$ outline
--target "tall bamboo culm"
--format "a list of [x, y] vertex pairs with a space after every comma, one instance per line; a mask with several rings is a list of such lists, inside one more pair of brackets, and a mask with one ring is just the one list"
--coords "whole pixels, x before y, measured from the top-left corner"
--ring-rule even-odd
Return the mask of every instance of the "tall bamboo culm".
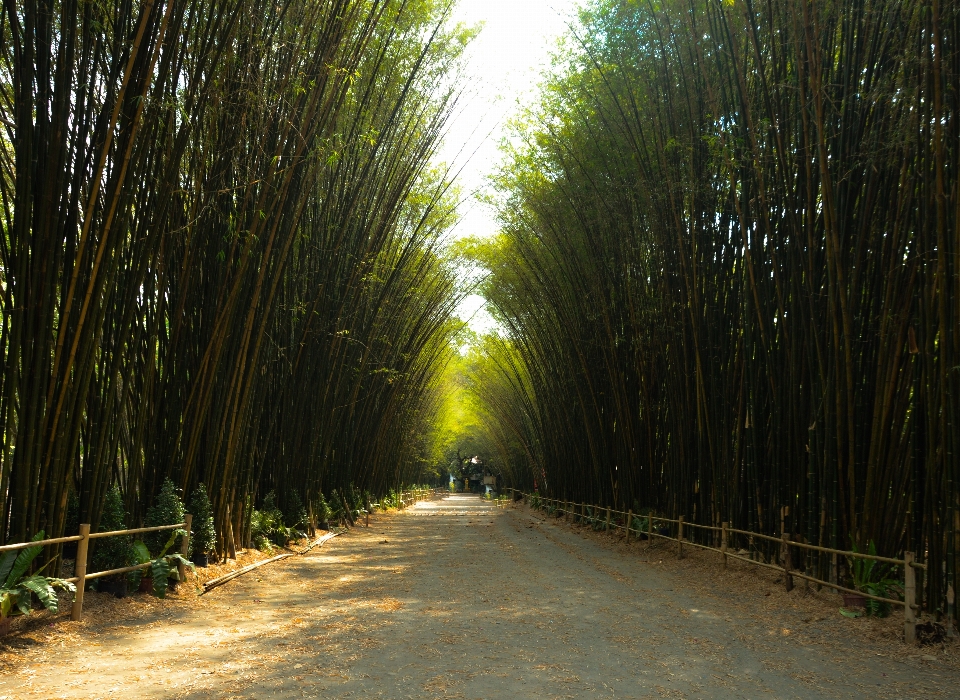
[[[619, 0], [593, 0], [565, 41], [568, 51], [545, 83], [542, 101], [520, 117], [498, 182], [503, 233], [494, 245], [478, 248], [477, 260], [492, 272], [485, 291], [506, 331], [489, 341], [472, 385], [485, 411], [488, 436], [518, 486], [561, 498], [685, 518], [691, 523], [745, 529], [780, 538], [780, 509], [788, 539], [842, 550], [874, 543], [880, 553], [922, 552], [929, 571], [917, 584], [925, 610], [949, 619], [948, 591], [956, 587], [960, 459], [956, 421], [960, 389], [960, 236], [957, 225], [960, 185], [960, 2], [817, 2], [806, 0], [631, 3]], [[810, 552], [792, 567], [834, 581], [846, 579], [843, 559]]]

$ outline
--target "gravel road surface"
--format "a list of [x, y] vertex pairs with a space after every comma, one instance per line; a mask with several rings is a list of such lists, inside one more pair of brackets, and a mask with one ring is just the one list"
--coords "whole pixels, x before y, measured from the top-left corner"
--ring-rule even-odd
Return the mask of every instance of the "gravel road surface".
[[200, 598], [187, 594], [147, 607], [131, 603], [129, 620], [62, 624], [61, 640], [17, 649], [19, 663], [0, 669], [0, 698], [667, 698], [907, 698], [960, 696], [954, 653], [927, 659], [898, 642], [871, 646], [856, 642], [856, 621], [819, 617], [794, 606], [772, 615], [762, 608], [763, 584], [748, 591], [700, 580], [702, 568], [660, 564], [673, 550], [629, 549], [611, 539], [580, 535], [569, 526], [516, 506], [499, 509], [475, 496], [457, 495], [374, 517], [369, 528], [358, 527], [306, 555], [267, 565]]

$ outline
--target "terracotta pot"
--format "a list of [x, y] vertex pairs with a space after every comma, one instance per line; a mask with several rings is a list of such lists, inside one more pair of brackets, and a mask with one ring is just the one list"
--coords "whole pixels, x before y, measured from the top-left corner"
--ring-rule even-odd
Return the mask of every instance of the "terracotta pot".
[[845, 591], [842, 595], [844, 607], [849, 608], [866, 608], [866, 598], [859, 594], [847, 593]]
[[10, 632], [12, 623], [12, 618], [8, 616], [9, 617], [0, 617], [0, 637], [6, 636]]

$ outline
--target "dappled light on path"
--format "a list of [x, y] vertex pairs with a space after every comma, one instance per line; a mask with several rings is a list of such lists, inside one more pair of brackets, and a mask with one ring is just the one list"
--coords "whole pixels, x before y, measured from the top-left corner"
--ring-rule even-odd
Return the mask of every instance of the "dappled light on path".
[[790, 633], [795, 623], [773, 618], [760, 625], [744, 592], [729, 591], [728, 599], [701, 589], [630, 550], [583, 537], [564, 526], [512, 505], [502, 509], [479, 497], [459, 494], [372, 518], [370, 528], [357, 527], [304, 557], [293, 557], [240, 578], [200, 598], [181, 596], [125, 623], [98, 628], [95, 617], [73, 629], [76, 643], [44, 651], [0, 676], [0, 696], [31, 698], [63, 697], [238, 698], [385, 698], [784, 697], [817, 698], [915, 696], [919, 687], [927, 697], [945, 696], [960, 678], [945, 668], [932, 675], [916, 667], [846, 650], [846, 662], [835, 646], [814, 646]]

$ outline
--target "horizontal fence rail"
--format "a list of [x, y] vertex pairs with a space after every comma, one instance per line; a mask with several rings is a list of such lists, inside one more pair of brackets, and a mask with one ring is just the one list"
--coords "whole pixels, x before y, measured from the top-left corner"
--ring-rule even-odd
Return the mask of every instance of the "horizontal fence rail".
[[[151, 562], [91, 573], [86, 572], [89, 544], [90, 540], [112, 537], [182, 529], [186, 531], [181, 544], [181, 556], [186, 557], [189, 549], [192, 521], [192, 514], [186, 514], [183, 522], [170, 525], [91, 533], [89, 524], [80, 524], [78, 535], [11, 544], [0, 546], [0, 553], [25, 549], [77, 542], [77, 552], [73, 577], [63, 580], [76, 584], [76, 591], [71, 611], [71, 620], [78, 621], [82, 619], [82, 613], [85, 587], [88, 581], [150, 568]], [[431, 489], [412, 489], [401, 492], [399, 500], [401, 509], [427, 497], [433, 497], [446, 492], [442, 487]], [[185, 580], [184, 564], [178, 564], [178, 571], [181, 581]]]
[[[184, 529], [187, 533], [183, 538], [181, 549], [182, 556], [186, 557], [189, 547], [190, 531], [193, 515], [187, 514], [184, 521], [176, 524], [144, 528], [90, 533], [90, 524], [80, 524], [78, 535], [5, 545], [0, 547], [0, 552], [13, 551], [34, 547], [39, 547], [77, 542], [77, 552], [73, 577], [63, 580], [76, 584], [76, 591], [71, 611], [71, 620], [78, 621], [82, 619], [82, 611], [86, 582], [92, 580], [149, 568], [152, 562], [92, 573], [86, 573], [88, 548], [90, 540], [110, 537], [180, 529]], [[178, 572], [181, 580], [184, 580], [185, 572], [183, 564], [178, 564]]]
[[401, 492], [399, 501], [401, 505], [401, 509], [406, 507], [410, 504], [414, 504], [419, 501], [424, 499], [428, 496], [432, 498], [438, 495], [448, 493], [445, 489], [439, 487], [428, 489], [415, 489]]
[[53, 545], [72, 542], [78, 542], [83, 538], [79, 535], [72, 536], [35, 541], [12, 544], [0, 546], [0, 552], [13, 551], [38, 546], [42, 546]]
[[[70, 580], [76, 584], [76, 592], [71, 612], [71, 620], [78, 621], [82, 619], [82, 611], [86, 581], [150, 568], [153, 562], [87, 574], [86, 569], [89, 540], [109, 537], [181, 529], [185, 530], [181, 545], [181, 556], [186, 557], [189, 550], [189, 542], [191, 533], [192, 515], [186, 513], [184, 522], [171, 525], [94, 533], [89, 532], [90, 524], [81, 524], [75, 566], [75, 577]], [[185, 567], [181, 562], [178, 566], [179, 577], [181, 581], [185, 580]]]
[[[633, 527], [635, 514], [630, 510], [625, 512], [610, 508], [549, 498], [536, 494], [539, 503], [551, 505], [556, 513], [604, 524], [605, 530], [616, 529], [625, 530], [625, 539], [629, 541], [631, 533], [647, 536], [649, 543], [655, 538], [676, 542], [677, 556], [682, 557], [684, 545], [720, 553], [724, 568], [729, 558], [783, 573], [787, 590], [792, 590], [794, 577], [832, 588], [839, 593], [849, 593], [871, 600], [904, 607], [904, 639], [909, 643], [916, 642], [916, 615], [920, 608], [916, 601], [916, 569], [927, 571], [927, 564], [916, 562], [914, 553], [905, 551], [903, 560], [866, 553], [834, 549], [792, 540], [786, 531], [777, 537], [729, 527], [727, 522], [718, 527], [685, 522], [683, 515], [675, 519], [648, 515], [635, 515], [646, 520], [646, 530]], [[824, 553], [878, 562], [902, 567], [904, 571], [903, 600], [870, 594], [866, 592], [841, 586], [837, 583], [826, 581], [794, 569], [791, 564], [790, 550], [794, 547]], [[739, 535], [771, 542], [780, 545], [782, 565], [755, 560], [729, 551], [728, 544], [731, 535]], [[690, 527], [720, 533], [720, 546], [716, 547], [684, 539], [684, 530]], [[654, 522], [676, 527], [676, 536], [667, 535], [654, 530]], [[509, 488], [515, 501], [517, 494], [528, 503], [533, 494]], [[623, 518], [624, 524], [617, 522], [617, 518]]]

